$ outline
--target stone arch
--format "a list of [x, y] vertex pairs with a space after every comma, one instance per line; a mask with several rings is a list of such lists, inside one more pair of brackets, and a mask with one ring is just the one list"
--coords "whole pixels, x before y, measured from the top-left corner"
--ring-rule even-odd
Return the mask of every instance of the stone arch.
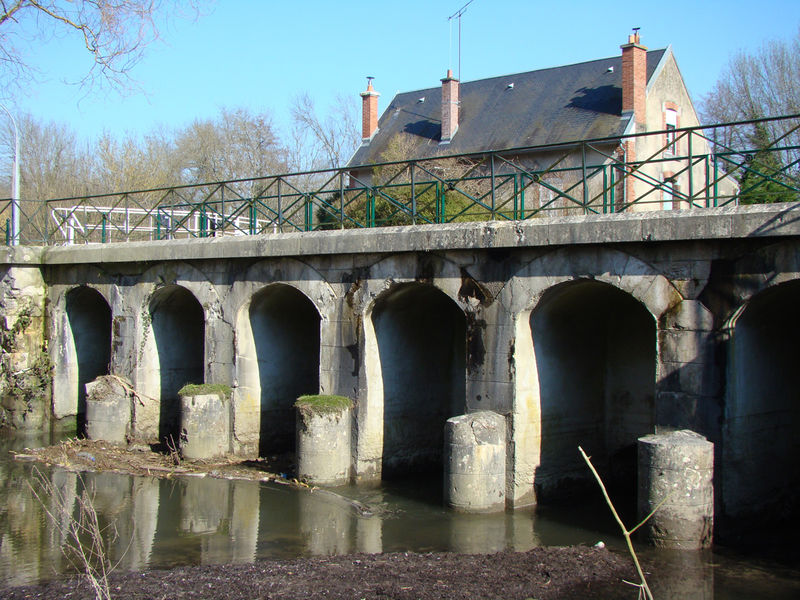
[[59, 357], [54, 366], [54, 412], [57, 418], [75, 414], [78, 434], [85, 434], [86, 395], [85, 385], [101, 375], [108, 374], [110, 370], [112, 315], [110, 304], [106, 298], [98, 289], [85, 285], [69, 288], [58, 301], [60, 322], [56, 325], [60, 332], [58, 346]]
[[[569, 283], [597, 284], [591, 287], [583, 287], [584, 291], [602, 290], [605, 304], [612, 307], [618, 301], [630, 307], [636, 307], [640, 325], [646, 321], [651, 332], [652, 346], [648, 346], [648, 356], [652, 357], [654, 370], [657, 356], [656, 324], [663, 313], [681, 301], [680, 294], [664, 275], [643, 261], [617, 250], [595, 248], [580, 250], [557, 250], [533, 260], [513, 275], [498, 296], [498, 300], [514, 321], [513, 353], [514, 367], [514, 397], [512, 403], [512, 442], [509, 457], [511, 475], [508, 496], [514, 504], [519, 505], [536, 501], [534, 481], [542, 460], [542, 413], [541, 382], [532, 332], [532, 314], [546, 295], [569, 289]], [[652, 376], [653, 393], [655, 388], [655, 370]]]
[[[292, 259], [281, 259], [280, 261], [264, 260], [254, 264], [233, 284], [229, 299], [230, 311], [235, 314], [233, 417], [234, 451], [244, 455], [257, 455], [271, 445], [261, 436], [262, 412], [262, 391], [258, 349], [252, 323], [253, 301], [271, 288], [284, 290], [283, 299], [292, 295], [306, 308], [299, 313], [307, 316], [300, 321], [307, 324], [313, 319], [316, 333], [316, 371], [312, 377], [310, 373], [311, 358], [307, 367], [308, 377], [314, 380], [311, 386], [302, 386], [304, 393], [333, 393], [327, 379], [329, 373], [320, 366], [331, 361], [329, 356], [324, 364], [321, 356], [327, 349], [320, 340], [331, 338], [335, 333], [332, 329], [339, 325], [336, 314], [339, 298], [332, 287], [319, 272], [301, 261]], [[280, 333], [276, 338], [288, 343], [286, 336]], [[301, 388], [292, 384], [292, 394]], [[291, 306], [286, 309], [294, 311], [298, 307]], [[284, 437], [283, 446], [288, 446]]]
[[258, 369], [258, 386], [260, 402], [260, 416], [259, 455], [294, 450], [295, 426], [294, 402], [301, 395], [319, 393], [320, 351], [320, 316], [314, 304], [302, 292], [286, 284], [274, 283], [265, 287], [253, 296], [248, 313]]
[[655, 319], [643, 305], [628, 294], [606, 283], [584, 279], [557, 285], [544, 294], [529, 318], [538, 387], [538, 401], [540, 416], [540, 446], [534, 480], [538, 498], [544, 500], [573, 492], [576, 485], [593, 484], [577, 451], [579, 444], [591, 455], [595, 467], [605, 475], [606, 485], [623, 488], [628, 501], [636, 497], [636, 438], [654, 431], [657, 335]]
[[[137, 308], [137, 355], [134, 383], [143, 403], [135, 412], [134, 430], [137, 436], [148, 441], [158, 441], [171, 434], [176, 436], [179, 417], [177, 392], [184, 383], [231, 383], [217, 370], [225, 361], [226, 346], [230, 344], [230, 335], [222, 315], [222, 308], [215, 287], [202, 272], [188, 263], [177, 262], [157, 264], [143, 273], [139, 283], [126, 292], [127, 304]], [[175, 330], [175, 337], [161, 334]], [[179, 365], [179, 358], [184, 361], [184, 365]], [[168, 367], [162, 370], [162, 363]]]
[[200, 384], [205, 383], [205, 312], [196, 297], [185, 287], [175, 284], [171, 284], [158, 288], [150, 299], [148, 308], [157, 364], [159, 415], [158, 438], [163, 441], [172, 438], [177, 445], [180, 432], [180, 403], [177, 392], [187, 383]]
[[715, 316], [717, 325], [723, 329], [732, 329], [734, 323], [751, 298], [764, 291], [784, 283], [800, 279], [800, 251], [796, 242], [782, 241], [767, 245], [747, 254], [732, 262], [721, 277], [712, 277], [700, 300], [710, 307]]
[[370, 363], [367, 374], [368, 396], [372, 410], [378, 408], [382, 414], [381, 434], [381, 473], [387, 475], [441, 469], [444, 424], [447, 418], [463, 413], [465, 409], [466, 367], [466, 321], [464, 313], [449, 296], [430, 283], [408, 282], [395, 285], [375, 299], [369, 312], [370, 345], [375, 349], [366, 353]]
[[739, 307], [728, 322], [729, 347], [722, 441], [722, 513], [735, 520], [738, 526], [747, 526], [750, 517], [758, 517], [752, 522], [759, 524], [758, 531], [792, 531], [797, 528], [800, 505], [797, 499], [800, 492], [800, 443], [797, 432], [800, 427], [800, 394], [794, 377], [800, 354], [797, 341], [800, 337], [800, 278], [783, 276], [773, 278], [780, 283], [760, 290]]
[[359, 402], [356, 408], [356, 430], [354, 460], [356, 476], [360, 479], [380, 479], [383, 460], [384, 434], [384, 408], [383, 377], [380, 361], [380, 351], [373, 320], [373, 311], [381, 299], [403, 285], [430, 285], [465, 313], [470, 307], [459, 295], [462, 283], [462, 269], [454, 263], [434, 253], [414, 254], [404, 253], [387, 257], [371, 265], [348, 294], [348, 303], [353, 303], [353, 310], [360, 315], [361, 333], [358, 350], [359, 388]]

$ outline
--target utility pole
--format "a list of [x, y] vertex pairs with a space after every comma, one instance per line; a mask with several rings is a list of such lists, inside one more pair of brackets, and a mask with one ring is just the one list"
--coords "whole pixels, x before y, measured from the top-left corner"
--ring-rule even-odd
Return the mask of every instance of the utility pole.
[[19, 211], [20, 193], [19, 189], [20, 181], [20, 164], [19, 157], [20, 153], [19, 146], [19, 134], [17, 124], [11, 112], [1, 103], [0, 107], [4, 110], [9, 117], [13, 125], [15, 144], [12, 177], [11, 219], [11, 224], [10, 241], [11, 245], [19, 245]]

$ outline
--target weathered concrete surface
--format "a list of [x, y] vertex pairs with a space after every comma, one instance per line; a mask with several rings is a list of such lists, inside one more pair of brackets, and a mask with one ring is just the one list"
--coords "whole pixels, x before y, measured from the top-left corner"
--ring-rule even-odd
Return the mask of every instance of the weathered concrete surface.
[[130, 383], [113, 376], [101, 376], [86, 385], [86, 433], [88, 438], [94, 440], [103, 440], [113, 444], [123, 445], [127, 443], [131, 437], [132, 431], [132, 417], [135, 399]]
[[230, 404], [224, 394], [180, 395], [180, 449], [184, 458], [191, 460], [219, 458], [229, 453]]
[[506, 424], [504, 416], [488, 411], [481, 411], [447, 419], [445, 431], [445, 473], [444, 492], [446, 504], [455, 509], [468, 512], [477, 512], [502, 510], [505, 506], [506, 468]]
[[351, 409], [345, 408], [336, 412], [316, 412], [298, 407], [296, 421], [297, 442], [296, 451], [298, 477], [316, 485], [340, 485], [349, 481], [351, 470], [351, 430], [352, 416]]
[[650, 542], [661, 547], [690, 550], [710, 547], [712, 543], [714, 512], [713, 478], [714, 470], [714, 447], [702, 436], [686, 429], [669, 433], [648, 435], [639, 439], [638, 510], [640, 520], [658, 508], [641, 530]]
[[[51, 386], [50, 375], [51, 361], [43, 343], [45, 331], [45, 300], [46, 286], [39, 268], [33, 265], [7, 266], [0, 277], [0, 424], [27, 430], [40, 430], [50, 416], [48, 408]], [[27, 257], [29, 252], [19, 251], [20, 256]]]

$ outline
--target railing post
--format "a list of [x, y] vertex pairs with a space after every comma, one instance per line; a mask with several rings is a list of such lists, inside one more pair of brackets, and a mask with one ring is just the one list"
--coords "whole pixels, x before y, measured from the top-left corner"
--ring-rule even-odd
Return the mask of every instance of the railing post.
[[705, 185], [704, 187], [705, 201], [705, 207], [710, 207], [710, 202], [709, 189], [711, 184], [709, 180], [709, 161], [710, 155], [706, 154], [704, 158]]
[[10, 219], [6, 219], [5, 226], [5, 235], [6, 245], [9, 246], [11, 241], [10, 237]]
[[102, 213], [101, 222], [101, 243], [106, 243], [107, 238], [106, 235], [106, 227], [107, 215], [106, 213]]
[[304, 193], [304, 213], [305, 211], [304, 222], [305, 220], [304, 227], [305, 231], [312, 231], [312, 221], [311, 214], [312, 212], [311, 203], [308, 195]]
[[586, 159], [586, 146], [584, 141], [581, 144], [582, 178], [583, 187], [582, 185], [583, 200], [583, 208], [584, 214], [588, 214], [588, 189], [587, 182]]
[[436, 209], [435, 220], [436, 223], [442, 223], [444, 215], [444, 185], [442, 181], [437, 181], [435, 193], [436, 193], [436, 200], [435, 205]]
[[616, 194], [617, 184], [615, 180], [614, 173], [617, 168], [613, 165], [611, 165], [611, 172], [609, 176], [611, 180], [609, 182], [610, 186], [608, 191], [611, 192], [609, 199], [609, 208], [612, 213], [617, 212], [616, 201]]
[[520, 173], [514, 173], [513, 176], [514, 189], [513, 194], [513, 211], [512, 215], [514, 221], [519, 219], [518, 211], [519, 185]]
[[713, 194], [713, 205], [714, 207], [718, 206], [718, 161], [714, 155], [713, 164], [713, 174], [714, 180], [713, 187], [714, 185]]
[[688, 137], [688, 147], [689, 169], [688, 175], [689, 185], [689, 196], [690, 208], [694, 208], [694, 193], [693, 170], [693, 163], [692, 140], [692, 133], [690, 130]]
[[129, 197], [127, 193], [125, 195], [125, 230], [126, 242], [129, 241]]
[[415, 179], [415, 163], [411, 162], [410, 167], [411, 197], [412, 219], [412, 224], [416, 226], [417, 206], [416, 198]]
[[519, 210], [520, 208], [519, 216], [520, 220], [524, 220], [526, 218], [525, 211], [525, 192], [526, 188], [525, 179], [526, 177], [524, 173], [520, 173], [520, 199]]
[[255, 203], [255, 199], [250, 198], [249, 203], [249, 235], [255, 235], [257, 230], [257, 213]]
[[156, 240], [160, 240], [161, 238], [161, 216], [160, 209], [157, 209], [156, 218]]
[[278, 204], [277, 208], [278, 216], [278, 231], [282, 233], [283, 227], [283, 222], [282, 199], [282, 193], [281, 186], [282, 180], [280, 177], [277, 182], [277, 200]]
[[491, 215], [493, 221], [496, 217], [496, 213], [495, 182], [495, 155], [491, 154], [490, 168], [491, 170]]
[[345, 223], [344, 214], [344, 200], [345, 196], [344, 181], [344, 171], [340, 171], [340, 202], [339, 213], [340, 229], [344, 229], [344, 221]]

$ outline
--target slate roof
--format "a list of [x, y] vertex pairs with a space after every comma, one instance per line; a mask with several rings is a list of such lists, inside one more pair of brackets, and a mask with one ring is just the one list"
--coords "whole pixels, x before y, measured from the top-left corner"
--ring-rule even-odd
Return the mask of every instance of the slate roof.
[[[380, 117], [377, 131], [370, 142], [361, 146], [349, 162], [351, 166], [386, 161], [385, 152], [390, 141], [396, 135], [404, 132], [411, 135], [411, 159], [443, 153], [453, 154], [531, 146], [621, 135], [630, 121], [621, 117], [622, 92], [621, 85], [621, 55], [613, 57], [575, 64], [460, 83], [459, 128], [449, 144], [440, 146], [441, 124], [441, 86], [397, 94]], [[647, 51], [647, 77], [648, 83], [668, 49]]]

